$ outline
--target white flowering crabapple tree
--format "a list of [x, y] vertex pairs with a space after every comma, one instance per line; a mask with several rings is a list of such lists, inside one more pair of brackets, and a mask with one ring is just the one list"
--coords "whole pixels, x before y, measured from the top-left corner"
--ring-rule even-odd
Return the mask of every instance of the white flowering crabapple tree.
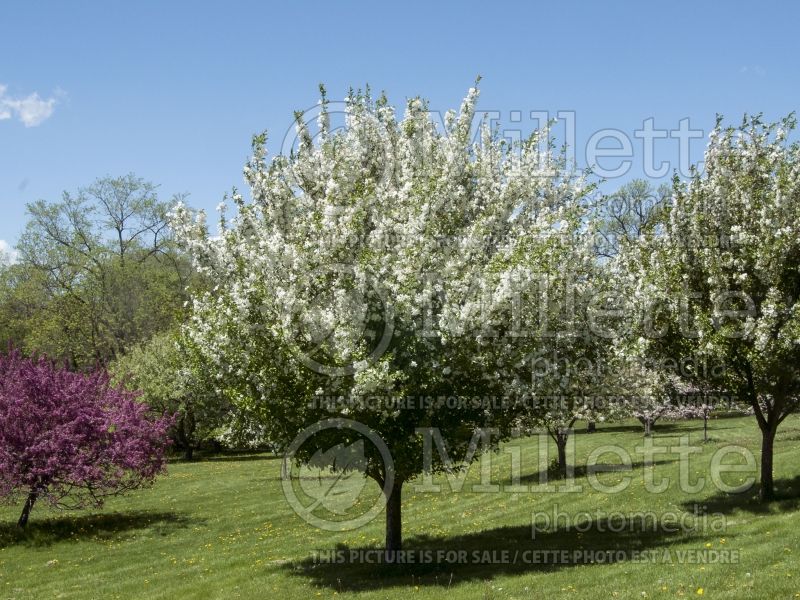
[[631, 411], [631, 415], [641, 423], [644, 429], [644, 437], [650, 437], [656, 422], [663, 417], [669, 417], [673, 408], [669, 398], [665, 396], [643, 396], [635, 399], [630, 403]]
[[709, 442], [709, 421], [715, 411], [723, 411], [728, 414], [745, 414], [751, 412], [744, 403], [736, 402], [725, 394], [696, 381], [691, 383], [683, 381], [676, 381], [674, 386], [675, 392], [673, 405], [669, 417], [673, 419], [703, 419], [703, 442]]
[[703, 172], [695, 172], [686, 184], [677, 180], [664, 234], [652, 237], [642, 244], [632, 276], [636, 282], [636, 296], [645, 306], [647, 317], [641, 321], [649, 331], [642, 331], [650, 351], [665, 357], [693, 356], [696, 363], [712, 366], [682, 373], [683, 379], [711, 389], [726, 390], [750, 405], [762, 433], [760, 495], [764, 501], [775, 498], [773, 475], [773, 445], [778, 427], [797, 406], [800, 395], [800, 231], [800, 147], [786, 138], [796, 125], [793, 115], [776, 124], [767, 124], [758, 116], [746, 116], [739, 127], [723, 127], [721, 118], [710, 135]]
[[615, 350], [609, 363], [605, 385], [619, 394], [619, 401], [616, 408], [619, 414], [636, 419], [642, 424], [644, 437], [651, 437], [656, 423], [663, 418], [673, 418], [676, 414], [677, 405], [673, 401], [676, 379], [665, 366], [655, 361], [644, 361], [643, 340], [632, 341], [624, 336], [624, 330], [618, 330], [619, 337], [615, 341]]
[[656, 422], [661, 419], [675, 420], [701, 418], [704, 420], [704, 441], [708, 441], [708, 419], [714, 408], [712, 404], [700, 403], [686, 403], [666, 395], [661, 396], [651, 396], [637, 399], [630, 403], [630, 414], [641, 422], [644, 428], [644, 437], [651, 437]]
[[[633, 313], [624, 311], [631, 308], [629, 299], [636, 289], [636, 279], [628, 277], [629, 253], [638, 251], [641, 238], [662, 232], [671, 191], [670, 186], [663, 185], [656, 189], [646, 180], [637, 179], [625, 184], [617, 191], [601, 198], [594, 209], [597, 229], [595, 249], [598, 259], [603, 266], [602, 273], [613, 282], [615, 305], [629, 321]], [[660, 419], [670, 414], [674, 407], [671, 397], [674, 381], [658, 360], [647, 360], [640, 341], [627, 336], [629, 322], [617, 320], [613, 345], [606, 357], [603, 384], [607, 393], [616, 395], [617, 401], [611, 405], [615, 415], [635, 418], [643, 425], [645, 438], [651, 436], [654, 425]]]
[[709, 442], [708, 431], [708, 425], [711, 415], [715, 408], [714, 403], [709, 403], [697, 402], [699, 403], [681, 405], [676, 415], [676, 418], [684, 418], [686, 419], [699, 418], [703, 420], [703, 442]]
[[[517, 365], [507, 366], [514, 353], [507, 308], [515, 297], [509, 288], [515, 274], [536, 263], [553, 264], [554, 232], [566, 233], [580, 224], [578, 207], [587, 189], [583, 175], [565, 167], [564, 157], [538, 136], [511, 146], [487, 125], [473, 127], [478, 90], [472, 87], [458, 112], [449, 110], [439, 128], [420, 98], [408, 100], [401, 120], [383, 96], [374, 101], [368, 93], [351, 93], [344, 104], [345, 127], [333, 130], [330, 105], [323, 92], [315, 127], [296, 114], [297, 149], [266, 161], [266, 135], [254, 137], [253, 156], [243, 169], [253, 200], [233, 194], [237, 215], [227, 220], [223, 208], [219, 236], [210, 236], [203, 216], [179, 205], [172, 216], [176, 232], [190, 250], [199, 269], [217, 281], [216, 289], [193, 299], [193, 312], [187, 332], [224, 385], [237, 387], [249, 414], [260, 414], [270, 440], [286, 448], [302, 430], [335, 416], [364, 424], [387, 444], [394, 464], [386, 465], [374, 444], [364, 443], [363, 471], [382, 487], [386, 502], [386, 549], [401, 549], [401, 491], [403, 484], [423, 471], [440, 472], [454, 467], [440, 452], [423, 461], [426, 431], [436, 430], [450, 457], [476, 456], [476, 429], [494, 428], [489, 444], [496, 444], [509, 430], [515, 415], [512, 403], [474, 400], [500, 397]], [[346, 426], [321, 431], [306, 441], [294, 455], [305, 462], [336, 445], [357, 444], [359, 434]], [[453, 407], [425, 400], [444, 398], [473, 399]]]
[[577, 420], [602, 421], [621, 415], [622, 405], [609, 387], [607, 369], [616, 332], [612, 309], [614, 297], [611, 282], [595, 259], [592, 223], [583, 212], [578, 221], [568, 227], [565, 235], [558, 235], [546, 254], [525, 265], [525, 284], [515, 286], [517, 297], [512, 304], [520, 316], [514, 310], [493, 320], [521, 321], [527, 329], [514, 332], [513, 343], [501, 345], [499, 363], [520, 367], [506, 378], [508, 396], [520, 399], [522, 405], [518, 422], [524, 430], [545, 431], [555, 443], [557, 454], [557, 472], [560, 477], [568, 477], [567, 445]]

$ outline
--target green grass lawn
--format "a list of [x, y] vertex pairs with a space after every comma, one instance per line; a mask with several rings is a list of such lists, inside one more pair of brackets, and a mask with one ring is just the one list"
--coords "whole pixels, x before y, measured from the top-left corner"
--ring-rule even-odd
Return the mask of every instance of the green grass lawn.
[[[335, 597], [382, 598], [696, 598], [800, 598], [800, 418], [792, 417], [781, 426], [776, 443], [776, 482], [781, 499], [765, 507], [753, 500], [755, 490], [734, 496], [721, 494], [708, 480], [710, 460], [716, 449], [731, 443], [747, 446], [758, 457], [759, 437], [753, 417], [713, 420], [710, 441], [691, 461], [692, 477], [707, 475], [705, 488], [693, 495], [680, 491], [677, 455], [660, 455], [654, 472], [671, 480], [669, 488], [659, 495], [645, 491], [641, 464], [630, 473], [613, 470], [598, 476], [607, 485], [632, 475], [633, 481], [626, 490], [612, 495], [592, 490], [580, 471], [575, 482], [584, 486], [583, 493], [476, 493], [470, 487], [480, 479], [478, 465], [472, 465], [462, 492], [418, 493], [407, 483], [403, 500], [405, 549], [479, 552], [491, 556], [528, 550], [639, 550], [679, 557], [691, 551], [734, 550], [740, 555], [735, 563], [638, 562], [631, 560], [601, 564], [531, 564], [511, 561], [437, 565], [313, 564], [313, 551], [340, 548], [380, 548], [383, 541], [383, 515], [361, 530], [333, 533], [315, 529], [297, 517], [284, 498], [280, 480], [280, 460], [267, 454], [208, 457], [192, 463], [175, 462], [153, 488], [110, 500], [102, 511], [58, 513], [36, 505], [27, 532], [19, 533], [14, 525], [22, 506], [0, 508], [0, 598], [298, 598]], [[664, 515], [691, 512], [697, 503], [716, 515], [706, 527], [680, 533], [656, 531], [633, 520], [617, 533], [602, 531], [602, 518], [583, 532], [561, 526], [530, 535], [533, 512], [587, 513], [594, 520], [599, 511]], [[617, 443], [631, 451], [642, 442], [640, 426], [628, 423], [600, 426], [596, 434], [577, 433], [575, 460], [579, 465], [595, 447]], [[684, 434], [699, 444], [702, 437], [702, 422], [662, 423], [655, 433], [655, 444], [672, 445]], [[538, 477], [536, 439], [521, 440], [522, 483], [535, 483]], [[511, 452], [493, 455], [493, 483], [510, 484]], [[730, 482], [747, 474], [732, 474], [725, 479]]]

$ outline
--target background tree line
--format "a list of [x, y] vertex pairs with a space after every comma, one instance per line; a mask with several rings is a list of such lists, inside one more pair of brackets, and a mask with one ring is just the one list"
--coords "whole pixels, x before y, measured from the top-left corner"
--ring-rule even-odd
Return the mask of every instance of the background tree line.
[[[597, 234], [588, 256], [574, 248], [559, 248], [545, 274], [556, 278], [567, 263], [596, 290], [607, 288], [610, 304], [628, 305], [636, 314], [652, 314], [652, 319], [616, 336], [613, 349], [605, 340], [589, 337], [570, 340], [560, 348], [550, 345], [519, 350], [528, 357], [553, 350], [561, 358], [611, 364], [610, 378], [599, 380], [590, 373], [574, 372], [569, 380], [551, 371], [526, 390], [538, 393], [569, 390], [576, 398], [594, 389], [648, 399], [649, 405], [625, 406], [614, 415], [640, 418], [647, 433], [657, 417], [669, 413], [672, 395], [720, 393], [738, 398], [754, 415], [763, 435], [761, 493], [766, 501], [774, 496], [772, 473], [773, 444], [779, 424], [798, 407], [798, 309], [798, 158], [800, 147], [785, 138], [795, 126], [793, 117], [773, 125], [751, 116], [738, 128], [717, 126], [711, 138], [706, 171], [656, 190], [646, 181], [632, 181], [611, 195], [600, 195], [591, 213], [576, 209], [573, 225], [578, 232], [587, 221]], [[259, 442], [267, 430], [274, 439], [293, 435], [282, 420], [266, 414], [263, 388], [283, 384], [272, 342], [239, 353], [251, 341], [247, 335], [231, 337], [237, 359], [225, 368], [208, 360], [212, 353], [184, 338], [188, 299], [213, 299], [208, 313], [193, 316], [211, 321], [210, 336], [218, 338], [234, 310], [219, 311], [227, 299], [232, 307], [242, 300], [223, 285], [215, 292], [206, 280], [214, 270], [197, 271], [173, 237], [167, 217], [171, 203], [159, 200], [154, 185], [132, 175], [102, 179], [55, 202], [38, 201], [28, 206], [29, 221], [17, 247], [18, 259], [0, 267], [0, 337], [28, 354], [43, 353], [78, 371], [104, 367], [141, 394], [151, 406], [177, 414], [172, 437], [188, 458], [205, 439], [228, 440], [234, 447]], [[523, 416], [524, 424], [549, 431], [559, 449], [559, 472], [566, 468], [562, 450], [575, 420], [603, 418], [579, 404]], [[726, 367], [718, 372], [670, 372], [653, 366], [643, 370], [641, 358], [660, 360], [692, 355]], [[192, 219], [183, 236], [200, 256], [219, 254], [218, 242], [206, 236], [204, 222]], [[252, 227], [261, 226], [267, 239], [274, 230], [247, 212], [240, 247], [230, 250], [234, 256], [258, 256], [262, 248], [253, 249]], [[308, 370], [301, 369], [278, 397], [290, 403], [313, 388]], [[532, 252], [520, 252], [507, 267], [510, 274], [531, 264]], [[695, 335], [686, 335], [683, 308], [691, 295]], [[230, 279], [236, 285], [249, 265], [237, 259]], [[494, 364], [514, 364], [502, 348]], [[507, 326], [506, 306], [498, 307], [499, 326]], [[264, 272], [254, 272], [245, 283], [262, 282]], [[253, 361], [250, 379], [241, 365], [244, 359]], [[356, 179], [367, 174], [359, 163], [353, 167]], [[442, 228], [452, 228], [451, 215], [443, 214]], [[288, 230], [294, 232], [300, 213], [295, 213]], [[439, 367], [439, 349], [428, 358]], [[457, 359], [467, 364], [473, 357], [468, 352]], [[274, 289], [265, 286], [263, 299], [268, 300]], [[403, 341], [396, 330], [392, 350]], [[741, 333], [732, 315], [745, 322]], [[470, 165], [468, 148], [460, 158]], [[435, 181], [442, 174], [421, 174]], [[451, 380], [441, 389], [453, 392]], [[558, 190], [541, 192], [558, 198]], [[314, 203], [334, 200], [314, 197]]]
[[109, 370], [117, 380], [138, 391], [154, 412], [177, 414], [171, 433], [175, 446], [191, 459], [197, 445], [218, 435], [231, 434], [224, 426], [231, 413], [224, 397], [192, 359], [191, 352], [182, 341], [179, 331], [191, 293], [206, 286], [202, 278], [194, 271], [186, 254], [177, 246], [167, 222], [168, 211], [180, 195], [166, 201], [159, 198], [157, 186], [133, 174], [117, 177], [104, 177], [74, 193], [65, 192], [59, 201], [39, 200], [27, 206], [28, 222], [16, 248], [16, 257], [0, 263], [0, 344], [13, 346], [28, 355], [45, 355], [75, 371]]

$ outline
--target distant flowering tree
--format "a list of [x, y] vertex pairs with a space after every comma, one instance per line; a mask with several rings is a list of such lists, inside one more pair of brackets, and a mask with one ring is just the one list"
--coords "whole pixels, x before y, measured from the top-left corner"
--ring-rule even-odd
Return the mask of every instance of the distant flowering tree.
[[111, 386], [107, 373], [80, 374], [55, 366], [45, 358], [29, 359], [13, 350], [0, 358], [0, 495], [11, 500], [23, 495], [26, 499], [18, 525], [24, 528], [35, 502], [42, 500], [57, 508], [76, 508], [102, 505], [104, 498], [149, 484], [163, 470], [165, 463], [166, 434], [172, 420], [168, 417], [150, 418], [147, 406], [137, 401], [136, 394]]
[[607, 403], [605, 399], [595, 395], [583, 397], [575, 393], [541, 399], [543, 405], [537, 406], [532, 410], [525, 411], [520, 419], [520, 423], [527, 424], [533, 429], [542, 430], [548, 434], [555, 444], [557, 453], [556, 461], [558, 477], [563, 478], [569, 476], [569, 466], [567, 454], [567, 445], [575, 423], [581, 419], [591, 423], [602, 422], [616, 418], [620, 413], [619, 406], [612, 403]]
[[[298, 433], [328, 417], [344, 417], [367, 426], [388, 445], [394, 464], [389, 474], [378, 450], [369, 448], [362, 469], [383, 488], [386, 501], [386, 548], [394, 551], [401, 547], [401, 490], [404, 483], [421, 472], [450, 470], [452, 464], [435, 451], [426, 465], [424, 450], [431, 440], [425, 432], [437, 429], [450, 457], [478, 456], [471, 447], [476, 428], [496, 428], [495, 444], [511, 426], [510, 411], [490, 403], [464, 402], [453, 408], [424, 400], [445, 397], [464, 399], [500, 397], [530, 357], [531, 347], [514, 334], [515, 281], [540, 279], [529, 271], [564, 265], [563, 240], [582, 225], [580, 204], [589, 189], [582, 174], [573, 172], [540, 134], [513, 147], [484, 125], [476, 142], [473, 126], [478, 90], [473, 87], [458, 111], [447, 112], [443, 128], [438, 128], [421, 99], [410, 99], [400, 120], [384, 97], [374, 102], [368, 95], [352, 94], [345, 103], [346, 127], [333, 132], [324, 93], [320, 106], [316, 141], [301, 114], [297, 119], [298, 147], [291, 154], [265, 160], [265, 136], [255, 138], [253, 159], [244, 167], [253, 200], [232, 196], [239, 213], [228, 223], [223, 216], [219, 236], [209, 236], [203, 213], [194, 215], [184, 206], [177, 207], [173, 223], [178, 236], [188, 246], [200, 270], [219, 284], [212, 292], [195, 297], [188, 333], [219, 379], [241, 390], [240, 401], [252, 404], [250, 414], [261, 414], [270, 440], [286, 448]], [[353, 445], [353, 432], [345, 427], [308, 440], [295, 456], [306, 461], [338, 444]]]
[[[622, 415], [622, 407], [608, 381], [607, 365], [611, 358], [611, 338], [615, 333], [598, 313], [607, 306], [602, 277], [591, 253], [591, 236], [582, 235], [561, 246], [561, 251], [557, 256], [562, 265], [538, 263], [540, 283], [545, 283], [546, 293], [535, 301], [519, 303], [524, 306], [522, 321], [532, 330], [503, 346], [509, 356], [499, 352], [501, 362], [520, 366], [507, 381], [507, 392], [510, 396], [522, 398], [525, 406], [518, 421], [525, 428], [544, 430], [556, 444], [558, 473], [563, 477], [567, 476], [568, 465], [566, 451], [569, 438], [577, 421], [602, 422]], [[520, 351], [525, 353], [523, 360], [515, 360]]]
[[[625, 365], [616, 376], [617, 386], [622, 388], [627, 395], [620, 404], [620, 413], [637, 419], [643, 425], [645, 437], [650, 437], [657, 421], [661, 419], [676, 420], [702, 418], [704, 422], [704, 441], [708, 441], [708, 420], [715, 407], [709, 400], [709, 391], [696, 383], [689, 383], [661, 365], [648, 364], [628, 355], [616, 364]], [[629, 345], [623, 340], [620, 346], [623, 353], [638, 345]]]
[[641, 321], [647, 353], [676, 361], [689, 355], [716, 368], [680, 373], [682, 379], [708, 389], [725, 390], [751, 406], [762, 434], [760, 495], [763, 500], [774, 499], [773, 446], [779, 424], [798, 407], [800, 393], [800, 144], [787, 141], [796, 124], [793, 116], [775, 124], [765, 124], [759, 116], [747, 117], [739, 127], [723, 127], [720, 120], [711, 134], [705, 156], [703, 172], [695, 172], [687, 183], [676, 180], [663, 234], [644, 237], [634, 257], [631, 273], [633, 296], [648, 318]]
[[655, 423], [660, 419], [674, 420], [700, 418], [704, 418], [704, 440], [707, 441], [707, 426], [708, 418], [713, 407], [707, 404], [689, 404], [675, 403], [672, 398], [666, 397], [654, 398], [650, 400], [638, 399], [632, 405], [631, 414], [641, 422], [644, 427], [644, 435], [647, 437], [651, 436]]
[[631, 415], [641, 423], [644, 428], [644, 437], [650, 437], [656, 422], [660, 419], [664, 417], [668, 418], [671, 413], [672, 407], [668, 397], [654, 398], [637, 398], [632, 404]]
[[[675, 405], [672, 410], [671, 419], [703, 419], [703, 441], [708, 443], [709, 421], [713, 412], [723, 407], [720, 402], [726, 395], [721, 393], [717, 390], [709, 389], [700, 385], [696, 382], [690, 383], [683, 381], [676, 381], [676, 392]], [[725, 410], [745, 414], [747, 410], [747, 404], [731, 402], [729, 398], [724, 406]]]
[[692, 419], [699, 418], [703, 419], [703, 441], [708, 443], [708, 421], [715, 407], [711, 403], [697, 402], [698, 403], [683, 404], [676, 408], [673, 414], [673, 418], [680, 419]]

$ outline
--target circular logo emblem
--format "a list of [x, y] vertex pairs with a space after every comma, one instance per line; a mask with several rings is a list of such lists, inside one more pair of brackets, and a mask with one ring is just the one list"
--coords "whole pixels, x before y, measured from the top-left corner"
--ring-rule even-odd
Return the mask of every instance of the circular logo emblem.
[[[308, 523], [320, 529], [330, 531], [346, 531], [356, 529], [368, 523], [381, 513], [394, 484], [394, 466], [390, 451], [379, 435], [364, 424], [349, 419], [332, 418], [320, 421], [300, 432], [295, 438], [284, 455], [281, 472], [282, 489], [285, 497], [295, 513]], [[385, 479], [381, 494], [366, 511], [352, 511], [360, 502], [366, 482], [365, 473], [367, 466], [366, 444], [371, 444], [378, 450], [384, 467]], [[296, 465], [295, 457], [299, 449], [312, 438], [329, 429], [349, 429], [357, 434], [357, 440], [349, 444], [340, 443], [326, 449], [317, 450], [306, 465]]]

